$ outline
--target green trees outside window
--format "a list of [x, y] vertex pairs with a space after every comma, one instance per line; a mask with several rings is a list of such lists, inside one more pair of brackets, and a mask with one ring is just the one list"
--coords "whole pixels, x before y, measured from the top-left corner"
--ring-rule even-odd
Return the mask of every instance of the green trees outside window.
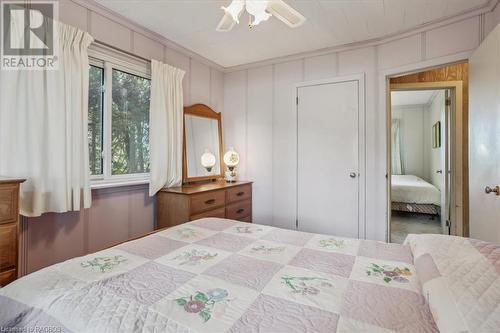
[[[111, 81], [111, 95], [103, 91], [104, 81], [104, 69], [92, 65], [90, 69], [89, 92], [89, 144], [90, 170], [92, 175], [100, 175], [104, 174], [103, 153], [111, 160], [111, 175], [120, 175], [148, 173], [150, 161], [149, 154], [149, 113], [150, 91], [150, 80], [145, 78], [112, 68]], [[110, 130], [111, 149], [109, 153], [104, 150], [104, 128]], [[111, 98], [111, 117], [104, 116], [106, 111], [104, 104], [104, 98]], [[111, 126], [105, 123], [108, 118], [111, 118]]]

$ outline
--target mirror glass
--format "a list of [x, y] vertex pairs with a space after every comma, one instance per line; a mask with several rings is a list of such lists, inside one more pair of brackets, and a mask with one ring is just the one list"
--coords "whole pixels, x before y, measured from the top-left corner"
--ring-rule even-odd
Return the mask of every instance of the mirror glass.
[[186, 113], [185, 118], [186, 161], [187, 167], [187, 178], [198, 177], [203, 177], [213, 175], [217, 175], [221, 173], [220, 162], [219, 139], [219, 128], [217, 119], [208, 118], [187, 114]]

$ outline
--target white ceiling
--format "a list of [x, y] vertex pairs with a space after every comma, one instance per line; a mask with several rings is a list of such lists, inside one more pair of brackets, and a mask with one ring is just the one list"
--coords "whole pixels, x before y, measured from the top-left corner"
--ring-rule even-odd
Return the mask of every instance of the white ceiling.
[[215, 30], [223, 12], [219, 7], [228, 5], [232, 0], [95, 0], [100, 4], [153, 31], [225, 67], [229, 67], [262, 60], [382, 37], [410, 29], [426, 23], [433, 22], [487, 5], [490, 0], [284, 0], [306, 17], [308, 21], [302, 26], [293, 30], [273, 17], [250, 30], [247, 25], [247, 17], [243, 15], [239, 24], [232, 31], [224, 33]]
[[394, 106], [417, 105], [426, 105], [430, 103], [434, 97], [438, 90], [420, 90], [418, 91], [401, 91], [391, 92], [391, 105]]

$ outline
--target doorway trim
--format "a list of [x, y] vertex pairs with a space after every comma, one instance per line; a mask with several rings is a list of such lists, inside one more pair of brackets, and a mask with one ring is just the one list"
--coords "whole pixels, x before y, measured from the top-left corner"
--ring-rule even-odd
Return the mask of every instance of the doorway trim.
[[463, 183], [463, 167], [462, 163], [464, 154], [462, 142], [463, 142], [463, 85], [462, 81], [450, 81], [407, 83], [390, 83], [390, 77], [387, 77], [386, 112], [386, 123], [387, 175], [387, 212], [387, 239], [391, 241], [391, 220], [392, 216], [391, 203], [392, 191], [391, 182], [392, 168], [391, 161], [392, 157], [391, 142], [391, 126], [392, 114], [391, 91], [397, 91], [420, 90], [437, 90], [450, 89], [452, 92], [453, 113], [452, 118], [454, 120], [451, 124], [452, 136], [452, 141], [450, 144], [450, 149], [452, 153], [453, 159], [451, 186], [454, 190], [451, 199], [452, 213], [456, 220], [451, 222], [450, 231], [451, 235], [464, 236], [464, 206], [463, 197], [464, 189], [468, 191], [468, 185]]
[[299, 141], [298, 132], [299, 128], [298, 117], [299, 107], [298, 92], [299, 88], [321, 85], [331, 84], [355, 81], [358, 82], [358, 170], [359, 185], [358, 190], [358, 239], [366, 239], [366, 184], [367, 180], [366, 173], [366, 87], [366, 73], [355, 74], [340, 76], [324, 79], [305, 81], [299, 82], [294, 85], [295, 113], [295, 123], [296, 143], [295, 141], [296, 176], [295, 180], [296, 184], [295, 212], [296, 224], [296, 230], [298, 225], [298, 210], [299, 206], [298, 199], [299, 194], [298, 183], [298, 177], [299, 173], [298, 166], [298, 139]]

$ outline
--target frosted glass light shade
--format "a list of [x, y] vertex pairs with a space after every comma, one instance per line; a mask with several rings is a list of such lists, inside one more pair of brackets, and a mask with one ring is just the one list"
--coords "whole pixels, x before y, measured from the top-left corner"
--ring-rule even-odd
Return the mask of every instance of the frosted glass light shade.
[[216, 163], [216, 158], [214, 154], [207, 150], [206, 149], [203, 155], [202, 153], [201, 160], [201, 165], [210, 172], [215, 165]]
[[232, 148], [224, 154], [224, 162], [228, 168], [232, 168], [236, 167], [239, 163], [239, 154]]
[[247, 0], [246, 3], [246, 9], [248, 13], [254, 17], [253, 23], [252, 21], [250, 25], [254, 26], [258, 25], [260, 22], [268, 20], [270, 16], [272, 15], [268, 13], [267, 14], [266, 9], [268, 5], [268, 1], [266, 0], [252, 1]]

